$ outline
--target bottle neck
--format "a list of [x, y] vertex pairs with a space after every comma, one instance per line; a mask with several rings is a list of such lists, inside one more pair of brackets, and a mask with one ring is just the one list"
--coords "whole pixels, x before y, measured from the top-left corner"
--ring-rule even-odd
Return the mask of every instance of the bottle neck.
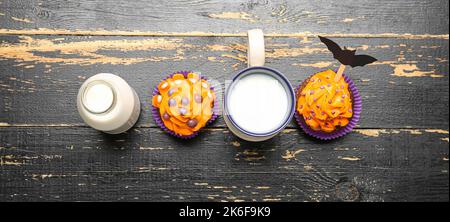
[[85, 109], [89, 112], [93, 114], [101, 114], [106, 113], [110, 111], [114, 105], [116, 101], [116, 94], [114, 88], [108, 82], [100, 80], [96, 80], [89, 83], [86, 87], [83, 92], [81, 101]]

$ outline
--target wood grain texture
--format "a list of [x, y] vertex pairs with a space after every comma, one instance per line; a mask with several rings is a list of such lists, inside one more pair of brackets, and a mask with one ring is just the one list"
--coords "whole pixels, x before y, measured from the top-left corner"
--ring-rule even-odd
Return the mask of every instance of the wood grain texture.
[[[62, 1], [0, 0], [0, 201], [278, 201], [449, 201], [448, 159], [449, 145], [449, 37], [448, 0], [353, 1], [236, 0], [227, 2], [214, 0], [138, 1]], [[364, 68], [346, 69], [363, 97], [362, 119], [352, 133], [342, 138], [328, 142], [319, 141], [306, 136], [293, 121], [281, 134], [266, 142], [251, 143], [240, 140], [231, 134], [220, 117], [197, 137], [188, 141], [175, 139], [156, 127], [150, 112], [150, 92], [162, 78], [175, 71], [188, 70], [198, 71], [212, 79], [217, 89], [237, 71], [246, 67], [246, 29], [263, 28], [266, 34], [266, 65], [284, 73], [294, 86], [315, 72], [339, 66], [316, 36], [320, 34], [334, 38], [339, 43], [376, 57], [379, 61]], [[136, 90], [142, 103], [141, 117], [135, 127], [122, 135], [106, 135], [86, 126], [76, 111], [77, 90], [85, 79], [99, 72], [110, 72], [120, 75]]]
[[248, 143], [237, 138], [225, 129], [203, 130], [200, 136], [189, 141], [175, 139], [155, 128], [134, 129], [125, 134], [114, 136], [107, 136], [90, 128], [80, 127], [65, 128], [53, 127], [19, 128], [0, 128], [0, 137], [3, 142], [0, 151], [1, 164], [0, 185], [0, 200], [10, 201], [59, 200], [71, 201], [80, 200], [191, 201], [448, 201], [448, 142], [440, 139], [448, 136], [448, 132], [387, 130], [376, 136], [370, 131], [353, 132], [343, 138], [330, 142], [322, 142], [311, 139], [298, 130], [286, 130], [278, 136], [264, 143]]
[[114, 0], [101, 1], [79, 0], [64, 1], [2, 0], [0, 6], [0, 28], [17, 30], [42, 28], [53, 29], [86, 30], [116, 30], [166, 32], [191, 32], [195, 31], [219, 33], [230, 33], [243, 32], [252, 28], [264, 28], [265, 32], [284, 33], [311, 32], [316, 33], [378, 33], [448, 34], [449, 30], [448, 7], [448, 1], [440, 0], [358, 1], [345, 0], [332, 2], [324, 0], [315, 1], [297, 0], [272, 1], [268, 0], [236, 0], [224, 2], [219, 0], [209, 0], [190, 1], [186, 0], [168, 1], [154, 1], [138, 0], [134, 1]]
[[[142, 111], [138, 126], [150, 127], [154, 125], [149, 106], [151, 90], [164, 77], [177, 70], [192, 70], [201, 72], [210, 78], [218, 81], [218, 89], [237, 71], [246, 67], [245, 38], [206, 38], [202, 37], [174, 38], [123, 37], [47, 36], [3, 36], [0, 51], [0, 69], [2, 73], [0, 77], [0, 121], [5, 125], [84, 125], [76, 110], [76, 94], [83, 81], [94, 74], [102, 72], [112, 72], [125, 78], [138, 93], [142, 102]], [[448, 105], [449, 101], [448, 68], [448, 40], [432, 39], [409, 40], [405, 39], [374, 39], [369, 42], [358, 38], [346, 39], [338, 41], [344, 45], [359, 47], [359, 53], [367, 53], [378, 58], [379, 62], [363, 68], [348, 69], [349, 74], [356, 83], [363, 98], [363, 113], [359, 128], [431, 128], [448, 129]], [[292, 38], [267, 38], [267, 65], [282, 71], [295, 86], [313, 73], [330, 68], [337, 68], [337, 64], [325, 47], [315, 38], [304, 39]], [[224, 127], [224, 120], [220, 119], [212, 127]]]

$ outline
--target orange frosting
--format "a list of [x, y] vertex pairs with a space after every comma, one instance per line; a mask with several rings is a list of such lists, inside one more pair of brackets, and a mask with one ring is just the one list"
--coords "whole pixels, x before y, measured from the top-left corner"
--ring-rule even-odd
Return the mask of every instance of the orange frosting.
[[160, 117], [166, 127], [177, 134], [185, 136], [191, 135], [205, 126], [212, 116], [215, 97], [214, 93], [210, 88], [209, 83], [205, 80], [200, 78], [199, 74], [189, 73], [186, 78], [182, 73], [171, 76], [172, 77], [162, 81], [158, 86], [159, 94], [152, 97], [152, 105], [159, 108]]
[[332, 132], [339, 127], [342, 127], [347, 125], [353, 114], [351, 97], [348, 86], [343, 77], [337, 82], [333, 80], [336, 74], [333, 70], [327, 70], [311, 76], [298, 95], [297, 108], [298, 113], [302, 115], [307, 125], [314, 130], [328, 132]]

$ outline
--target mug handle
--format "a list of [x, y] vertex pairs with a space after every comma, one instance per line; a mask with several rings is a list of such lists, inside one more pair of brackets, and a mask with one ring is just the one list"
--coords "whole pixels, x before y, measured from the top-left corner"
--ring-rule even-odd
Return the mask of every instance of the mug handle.
[[264, 66], [265, 60], [265, 52], [264, 35], [262, 30], [260, 29], [251, 29], [253, 30], [248, 30], [248, 44], [247, 55], [248, 67], [257, 66]]

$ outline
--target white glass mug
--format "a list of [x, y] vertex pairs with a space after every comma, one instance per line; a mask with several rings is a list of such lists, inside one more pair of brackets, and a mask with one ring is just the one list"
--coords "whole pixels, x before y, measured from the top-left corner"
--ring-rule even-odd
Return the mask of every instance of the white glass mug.
[[245, 140], [254, 142], [263, 141], [272, 138], [285, 128], [292, 118], [295, 111], [295, 93], [287, 78], [280, 72], [272, 68], [264, 67], [265, 58], [264, 39], [262, 31], [258, 29], [248, 31], [249, 42], [248, 45], [248, 63], [249, 67], [239, 72], [233, 76], [230, 83], [226, 85], [223, 101], [223, 114], [225, 122], [232, 133]]

